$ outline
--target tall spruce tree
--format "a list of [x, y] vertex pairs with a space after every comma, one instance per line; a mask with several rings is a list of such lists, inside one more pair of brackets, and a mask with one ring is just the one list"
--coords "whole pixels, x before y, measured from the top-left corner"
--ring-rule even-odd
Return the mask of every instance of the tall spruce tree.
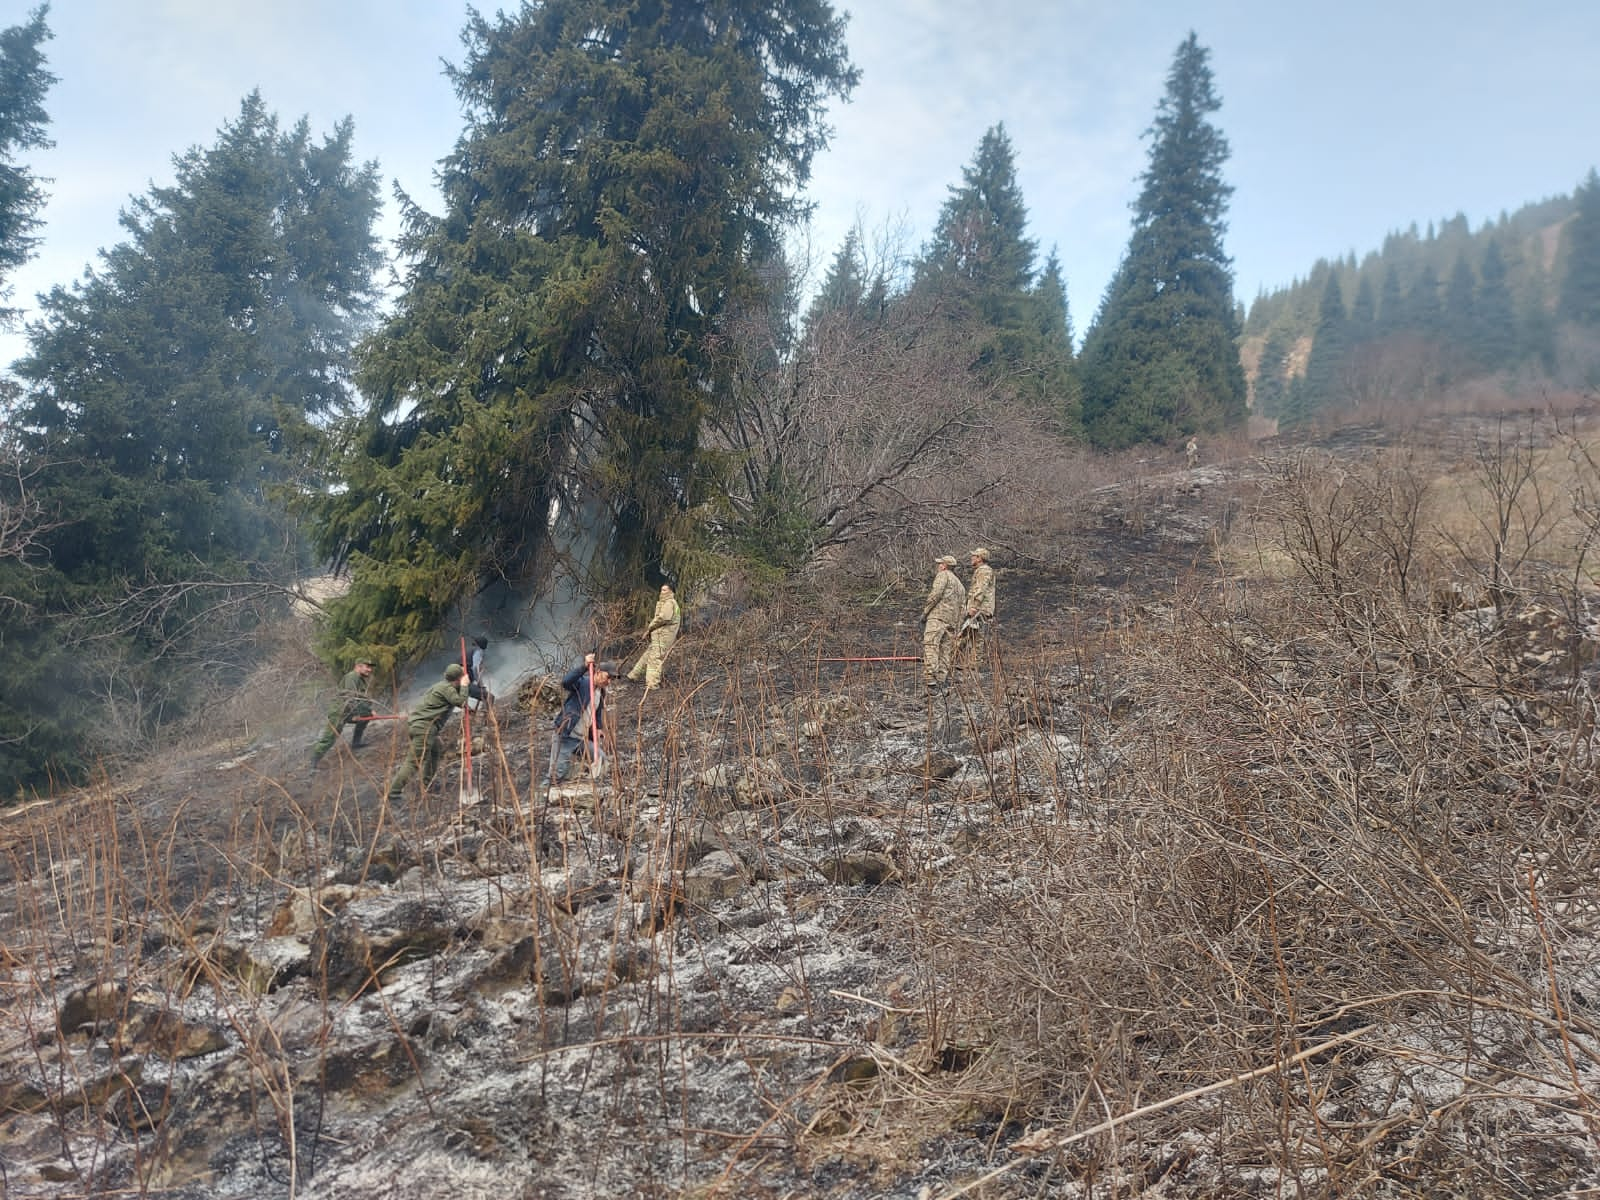
[[[52, 36], [47, 25], [48, 5], [42, 5], [32, 13], [26, 23], [0, 30], [0, 304], [11, 297], [11, 274], [30, 258], [37, 243], [38, 214], [45, 200], [42, 182], [20, 158], [22, 152], [47, 148], [53, 144], [46, 135], [48, 117], [43, 101], [55, 78], [46, 68], [42, 44]], [[0, 326], [15, 317], [12, 311], [0, 306]]]
[[1564, 321], [1586, 326], [1600, 326], [1600, 175], [1592, 168], [1575, 193], [1576, 213], [1566, 227], [1563, 237], [1564, 266], [1557, 303], [1557, 316]]
[[1035, 277], [1036, 242], [1027, 235], [1027, 208], [1017, 179], [1014, 148], [1002, 124], [985, 132], [970, 164], [962, 169], [962, 183], [950, 188], [931, 237], [914, 268], [913, 298], [934, 307], [975, 335], [976, 369], [991, 384], [1002, 388], [1029, 404], [1049, 412], [1064, 430], [1078, 432], [1079, 406], [1065, 287], [1058, 260], [1053, 255], [1044, 272]]
[[1350, 351], [1351, 331], [1338, 271], [1330, 271], [1327, 276], [1314, 337], [1303, 382], [1299, 410], [1292, 414], [1292, 423], [1302, 422], [1319, 411], [1343, 402], [1342, 376]]
[[869, 293], [866, 264], [863, 259], [860, 228], [856, 226], [850, 229], [834, 257], [805, 317], [808, 328], [826, 314], [844, 314], [851, 317], [859, 315]]
[[1208, 118], [1220, 108], [1208, 62], [1209, 55], [1192, 32], [1178, 49], [1149, 137], [1151, 144], [1129, 246], [1088, 333], [1080, 360], [1085, 424], [1092, 439], [1106, 447], [1171, 438], [1193, 431], [1213, 431], [1244, 420], [1245, 384], [1238, 348], [1238, 320], [1233, 300], [1231, 262], [1223, 250], [1227, 203], [1232, 190], [1221, 176], [1229, 151], [1226, 139]]
[[798, 193], [828, 135], [821, 106], [854, 86], [840, 19], [826, 0], [770, 0], [732, 4], [702, 0], [549, 0], [468, 22], [465, 63], [449, 72], [468, 115], [466, 129], [439, 172], [446, 211], [437, 217], [409, 205], [401, 251], [409, 263], [394, 317], [366, 346], [359, 378], [372, 403], [346, 471], [351, 485], [321, 508], [321, 546], [352, 563], [352, 590], [335, 612], [333, 637], [385, 644], [404, 657], [428, 645], [442, 610], [487, 575], [524, 575], [557, 511], [597, 502], [613, 522], [605, 568], [623, 588], [682, 571], [694, 561], [696, 532], [687, 514], [718, 494], [722, 470], [700, 447], [701, 418], [725, 393], [715, 331], [729, 304], [761, 285], [760, 264], [775, 253], [782, 227], [804, 209]]
[[996, 125], [984, 133], [971, 164], [962, 169], [963, 184], [951, 187], [932, 236], [915, 268], [918, 286], [934, 287], [945, 297], [963, 299], [974, 305], [982, 316], [996, 327], [1016, 324], [1019, 305], [1032, 280], [1036, 243], [1026, 235], [1027, 211], [1017, 179], [1013, 147], [1003, 125]]
[[1516, 364], [1518, 345], [1514, 298], [1509, 284], [1508, 269], [1497, 238], [1491, 237], [1484, 250], [1479, 286], [1475, 305], [1476, 331], [1475, 337], [1480, 349], [1480, 360], [1490, 371], [1504, 371]]
[[1065, 281], [1057, 252], [1053, 247], [1036, 280], [1030, 296], [1036, 321], [1032, 339], [1032, 389], [1037, 402], [1053, 413], [1060, 429], [1070, 435], [1081, 435], [1081, 385], [1076, 370], [1072, 324]]
[[[179, 713], [200, 682], [189, 671], [243, 665], [235, 636], [255, 614], [219, 601], [272, 581], [287, 583], [303, 546], [284, 517], [282, 489], [301, 484], [319, 452], [319, 421], [349, 405], [350, 349], [375, 300], [374, 273], [382, 258], [371, 229], [378, 209], [376, 168], [354, 163], [349, 121], [319, 142], [303, 122], [283, 131], [257, 95], [250, 95], [210, 149], [195, 149], [175, 159], [175, 180], [135, 199], [122, 217], [129, 239], [111, 249], [81, 281], [46, 296], [17, 371], [26, 388], [15, 417], [37, 492], [59, 523], [41, 536], [44, 554], [27, 581], [36, 629], [51, 629], [32, 644], [11, 637], [0, 650], [0, 672], [15, 684], [0, 702], [0, 780], [23, 784], [81, 767], [107, 722], [86, 696], [138, 710], [132, 733]], [[19, 760], [8, 757], [9, 733], [27, 727], [32, 751]], [[80, 633], [94, 648], [93, 655], [69, 648]], [[54, 686], [25, 686], [39, 670]]]

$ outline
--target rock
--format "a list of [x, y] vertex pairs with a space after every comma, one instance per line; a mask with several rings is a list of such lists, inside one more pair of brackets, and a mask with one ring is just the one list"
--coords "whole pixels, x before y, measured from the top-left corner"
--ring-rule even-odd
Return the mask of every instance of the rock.
[[275, 912], [269, 921], [266, 931], [267, 937], [278, 937], [293, 934], [309, 934], [335, 913], [340, 912], [353, 901], [378, 894], [378, 888], [362, 887], [347, 883], [332, 883], [318, 888], [292, 888], [288, 896]]
[[379, 1095], [420, 1076], [421, 1050], [397, 1033], [366, 1042], [343, 1046], [328, 1054], [321, 1063], [311, 1062], [304, 1068], [302, 1082], [314, 1086], [321, 1086], [332, 1092], [349, 1093], [362, 1097]]
[[308, 968], [313, 977], [325, 981], [330, 997], [348, 998], [367, 985], [372, 975], [372, 945], [365, 932], [353, 919], [342, 916], [318, 929], [309, 947]]
[[174, 1107], [173, 1090], [170, 1084], [142, 1083], [118, 1092], [104, 1110], [108, 1119], [122, 1128], [135, 1132], [144, 1132], [154, 1129], [163, 1123]]
[[185, 1060], [226, 1049], [229, 1043], [225, 1035], [215, 1029], [185, 1021], [169, 1008], [146, 1008], [141, 1009], [124, 1027], [124, 1036], [129, 1046], [142, 1053], [149, 1053], [173, 1060]]
[[60, 1006], [58, 1020], [61, 1032], [71, 1034], [86, 1025], [96, 1025], [121, 1019], [126, 1010], [126, 988], [120, 983], [105, 982], [90, 985], [69, 993]]
[[290, 979], [302, 974], [308, 965], [309, 950], [298, 937], [261, 938], [247, 947], [224, 941], [214, 942], [184, 966], [187, 977], [212, 983], [214, 973], [230, 979], [254, 995], [263, 995], [281, 986]]
[[683, 872], [681, 887], [683, 896], [689, 903], [703, 905], [732, 896], [746, 885], [745, 869], [737, 858], [725, 851], [718, 850], [707, 854], [699, 863]]
[[817, 870], [832, 883], [845, 886], [875, 886], [903, 883], [903, 878], [898, 866], [885, 854], [874, 851], [855, 851], [818, 861]]
[[29, 1080], [14, 1079], [0, 1082], [0, 1114], [23, 1113], [32, 1113], [41, 1111], [50, 1105], [50, 1097], [44, 1090]]

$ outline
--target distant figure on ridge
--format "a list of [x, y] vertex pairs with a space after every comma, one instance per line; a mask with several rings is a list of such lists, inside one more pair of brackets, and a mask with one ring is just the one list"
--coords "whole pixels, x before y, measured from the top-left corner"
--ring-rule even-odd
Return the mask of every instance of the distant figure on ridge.
[[660, 589], [658, 602], [651, 622], [646, 631], [650, 639], [649, 644], [626, 678], [633, 681], [644, 679], [647, 692], [659, 684], [666, 656], [675, 643], [681, 628], [681, 609], [670, 586], [663, 583]]
[[368, 697], [368, 687], [373, 668], [370, 662], [360, 659], [340, 681], [336, 702], [327, 715], [327, 726], [311, 750], [311, 765], [314, 770], [324, 755], [340, 737], [345, 724], [354, 724], [350, 745], [353, 751], [361, 746], [367, 722], [360, 718], [369, 718], [372, 714], [372, 704]]
[[409, 750], [388, 786], [386, 798], [392, 802], [398, 800], [405, 785], [420, 768], [421, 774], [420, 788], [425, 792], [432, 778], [443, 749], [439, 735], [454, 709], [463, 707], [468, 699], [467, 692], [461, 681], [466, 673], [460, 663], [452, 663], [445, 668], [442, 681], [431, 686], [411, 711], [408, 721], [410, 740]]
[[1198, 447], [1196, 437], [1191, 435], [1188, 440], [1185, 448], [1186, 464], [1189, 469], [1193, 469], [1197, 465], [1198, 457]]
[[935, 559], [936, 573], [922, 613], [924, 624], [923, 670], [925, 688], [930, 693], [946, 684], [953, 659], [955, 642], [966, 598], [965, 587], [952, 569], [958, 563], [954, 556], [946, 555]]

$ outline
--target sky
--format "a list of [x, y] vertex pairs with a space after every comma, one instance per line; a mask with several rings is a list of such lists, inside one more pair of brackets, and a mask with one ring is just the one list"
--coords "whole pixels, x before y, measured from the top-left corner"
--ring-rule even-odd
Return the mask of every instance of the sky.
[[[1497, 0], [1345, 0], [1316, 7], [1268, 0], [856, 0], [846, 36], [862, 80], [849, 102], [831, 108], [832, 145], [816, 159], [807, 193], [815, 215], [795, 246], [821, 269], [856, 222], [869, 239], [914, 254], [988, 127], [1005, 123], [1041, 259], [1053, 247], [1062, 261], [1075, 329], [1081, 338], [1125, 247], [1150, 125], [1176, 48], [1192, 29], [1208, 49], [1221, 109], [1213, 118], [1233, 148], [1223, 173], [1234, 188], [1226, 242], [1243, 302], [1306, 274], [1317, 259], [1376, 249], [1387, 232], [1465, 212], [1474, 227], [1522, 204], [1571, 190], [1600, 159], [1600, 90], [1592, 86], [1600, 42], [1600, 2], [1555, 0], [1528, 7]], [[286, 124], [304, 115], [319, 134], [352, 116], [358, 157], [377, 160], [384, 179], [435, 210], [434, 167], [462, 131], [462, 113], [441, 65], [459, 61], [466, 4], [452, 0], [53, 0], [46, 54], [58, 82], [47, 97], [55, 148], [26, 157], [34, 171], [51, 179], [39, 255], [13, 277], [12, 305], [32, 310], [35, 294], [77, 279], [101, 249], [124, 239], [117, 213], [132, 197], [171, 180], [173, 155], [211, 142], [253, 87]], [[0, 28], [26, 19], [28, 0], [0, 0]], [[0, 364], [25, 351], [21, 333], [0, 334]], [[397, 228], [391, 200], [381, 228], [387, 242]]]

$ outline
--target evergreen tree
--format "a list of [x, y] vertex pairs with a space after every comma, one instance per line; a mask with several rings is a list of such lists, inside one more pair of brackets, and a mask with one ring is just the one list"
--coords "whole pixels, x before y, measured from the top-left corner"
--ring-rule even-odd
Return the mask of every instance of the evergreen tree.
[[1307, 364], [1302, 395], [1294, 423], [1302, 422], [1319, 410], [1342, 402], [1341, 376], [1350, 352], [1350, 330], [1338, 273], [1329, 272], [1324, 290], [1315, 334]]
[[1576, 213], [1565, 229], [1563, 237], [1564, 268], [1557, 304], [1557, 315], [1561, 320], [1587, 326], [1600, 326], [1600, 175], [1592, 168], [1575, 193]]
[[807, 314], [806, 323], [808, 327], [813, 326], [825, 314], [839, 314], [854, 317], [862, 312], [869, 293], [866, 265], [863, 259], [859, 227], [852, 227], [836, 254]]
[[1370, 276], [1364, 272], [1358, 279], [1355, 297], [1350, 309], [1349, 324], [1352, 342], [1370, 339], [1375, 331], [1377, 311], [1377, 305]]
[[1289, 390], [1288, 365], [1288, 353], [1294, 338], [1287, 325], [1280, 324], [1272, 329], [1266, 337], [1258, 364], [1254, 385], [1254, 408], [1259, 415], [1269, 418], [1283, 417]]
[[1151, 144], [1129, 246], [1086, 339], [1080, 361], [1085, 422], [1092, 440], [1111, 447], [1146, 440], [1165, 440], [1197, 430], [1211, 431], [1243, 420], [1245, 383], [1237, 345], [1239, 330], [1232, 294], [1232, 266], [1221, 245], [1230, 190], [1221, 177], [1229, 145], [1208, 117], [1219, 109], [1205, 50], [1192, 33], [1179, 47], [1150, 134]]
[[[53, 144], [44, 133], [49, 122], [43, 100], [55, 77], [47, 71], [41, 45], [52, 36], [47, 26], [48, 4], [35, 9], [26, 23], [0, 30], [0, 303], [11, 295], [10, 275], [31, 257], [38, 240], [33, 234], [40, 224], [38, 213], [46, 199], [41, 182], [19, 159], [20, 152], [48, 148]], [[15, 314], [0, 306], [0, 326], [8, 322]]]
[[1379, 337], [1401, 332], [1406, 322], [1404, 293], [1397, 264], [1392, 260], [1386, 263], [1380, 287], [1377, 321], [1375, 331]]
[[1032, 333], [1032, 377], [1035, 396], [1040, 404], [1054, 412], [1062, 430], [1073, 435], [1081, 430], [1081, 386], [1076, 373], [1072, 327], [1066, 287], [1057, 252], [1052, 249], [1030, 295], [1036, 323]]
[[1513, 297], [1508, 280], [1508, 269], [1497, 238], [1492, 237], [1485, 248], [1478, 291], [1474, 307], [1476, 326], [1474, 337], [1479, 349], [1479, 360], [1491, 371], [1507, 370], [1515, 364], [1517, 353], [1517, 332]]
[[1404, 303], [1405, 329], [1431, 340], [1440, 338], [1444, 335], [1443, 316], [1439, 277], [1432, 264], [1424, 265], [1406, 295]]
[[1001, 124], [985, 132], [971, 165], [962, 169], [963, 184], [951, 188], [930, 241], [915, 269], [918, 285], [935, 287], [942, 295], [964, 297], [994, 326], [1014, 324], [1019, 300], [1031, 283], [1036, 244], [1026, 236], [1027, 211], [1016, 176], [1013, 147]]
[[845, 55], [842, 23], [826, 0], [773, 0], [732, 6], [700, 0], [549, 0], [467, 24], [465, 64], [450, 73], [468, 114], [467, 127], [439, 172], [446, 211], [438, 217], [409, 206], [401, 249], [409, 264], [394, 318], [365, 348], [359, 377], [372, 405], [360, 428], [359, 451], [346, 466], [351, 486], [321, 506], [321, 546], [353, 563], [352, 588], [335, 612], [334, 637], [387, 645], [403, 657], [430, 643], [441, 611], [488, 574], [524, 574], [556, 514], [597, 502], [614, 521], [605, 566], [628, 588], [693, 566], [698, 531], [688, 516], [719, 493], [723, 468], [699, 447], [702, 416], [726, 395], [715, 330], [730, 304], [763, 285], [759, 265], [773, 256], [783, 226], [804, 209], [797, 193], [828, 133], [820, 114], [826, 97], [847, 95], [857, 78]]
[[[134, 200], [122, 218], [129, 235], [77, 284], [50, 292], [16, 369], [26, 388], [16, 414], [27, 462], [37, 468], [37, 493], [61, 523], [44, 534], [42, 564], [27, 580], [35, 621], [54, 624], [48, 639], [30, 647], [11, 638], [0, 651], [0, 672], [17, 681], [42, 668], [56, 686], [7, 692], [27, 708], [0, 707], [0, 735], [20, 721], [37, 728], [39, 755], [20, 764], [0, 762], [0, 779], [33, 783], [45, 772], [82, 767], [101, 717], [82, 697], [137, 701], [139, 730], [153, 718], [175, 715], [200, 683], [171, 665], [183, 653], [209, 667], [244, 664], [233, 636], [253, 615], [217, 602], [248, 585], [283, 578], [296, 568], [301, 545], [285, 518], [279, 488], [300, 484], [320, 449], [317, 421], [349, 405], [349, 350], [375, 296], [372, 278], [381, 256], [371, 230], [378, 208], [376, 168], [352, 163], [350, 123], [318, 142], [302, 122], [286, 132], [252, 94], [212, 147], [175, 158], [176, 180]], [[65, 652], [79, 632], [93, 639], [94, 655]]]

